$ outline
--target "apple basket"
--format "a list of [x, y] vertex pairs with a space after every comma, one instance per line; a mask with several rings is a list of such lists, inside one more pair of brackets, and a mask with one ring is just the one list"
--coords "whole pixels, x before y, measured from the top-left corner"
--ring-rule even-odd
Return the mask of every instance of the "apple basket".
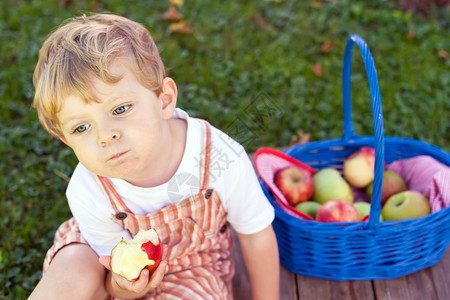
[[[330, 167], [342, 170], [343, 160], [362, 146], [375, 147], [375, 167], [370, 216], [368, 222], [338, 223], [322, 223], [296, 217], [293, 213], [281, 207], [276, 197], [264, 180], [260, 179], [261, 186], [275, 209], [275, 219], [273, 225], [277, 236], [281, 263], [294, 273], [336, 280], [392, 279], [415, 272], [438, 263], [450, 242], [450, 206], [439, 211], [420, 218], [397, 221], [379, 221], [381, 210], [381, 189], [383, 173], [383, 162], [387, 164], [396, 160], [425, 155], [430, 156], [446, 166], [450, 166], [450, 154], [435, 146], [415, 139], [384, 136], [382, 107], [377, 74], [372, 56], [365, 41], [359, 36], [355, 34], [349, 37], [345, 50], [343, 76], [344, 133], [342, 138], [295, 145], [283, 152], [289, 156], [298, 159], [312, 167], [316, 171], [322, 168]], [[368, 78], [372, 105], [374, 128], [374, 136], [359, 136], [355, 134], [351, 116], [350, 80], [353, 48], [355, 43], [358, 47], [363, 59]], [[267, 166], [261, 166], [263, 154], [257, 152], [255, 156], [255, 165], [258, 173]]]

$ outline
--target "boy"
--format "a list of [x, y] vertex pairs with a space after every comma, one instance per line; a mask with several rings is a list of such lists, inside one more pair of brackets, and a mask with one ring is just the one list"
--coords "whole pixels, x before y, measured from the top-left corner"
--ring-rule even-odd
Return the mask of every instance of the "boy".
[[[55, 244], [47, 253], [43, 277], [29, 299], [105, 299], [111, 296], [116, 298], [173, 299], [231, 299], [231, 278], [233, 274], [233, 265], [230, 259], [231, 235], [228, 223], [235, 229], [239, 238], [249, 274], [254, 299], [277, 299], [279, 288], [279, 267], [277, 243], [271, 224], [275, 213], [262, 192], [251, 164], [243, 148], [223, 133], [202, 120], [191, 118], [183, 110], [176, 108], [177, 90], [174, 80], [167, 77], [157, 49], [148, 31], [141, 25], [122, 17], [104, 14], [73, 18], [50, 35], [42, 47], [33, 80], [36, 91], [34, 102], [40, 120], [46, 130], [72, 148], [79, 161], [68, 186], [66, 194], [74, 218], [61, 225], [55, 236]], [[153, 274], [144, 269], [136, 282], [129, 281], [110, 270], [110, 251], [122, 238], [131, 239], [138, 231], [154, 228], [165, 246], [165, 258]], [[227, 157], [227, 168], [212, 167], [218, 153]]]

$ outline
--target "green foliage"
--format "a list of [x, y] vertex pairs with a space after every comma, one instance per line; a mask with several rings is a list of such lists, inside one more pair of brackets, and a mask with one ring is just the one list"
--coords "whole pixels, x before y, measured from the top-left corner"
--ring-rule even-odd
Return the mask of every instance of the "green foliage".
[[[287, 146], [299, 128], [311, 134], [312, 140], [337, 138], [343, 134], [341, 85], [344, 47], [349, 34], [358, 33], [367, 41], [375, 60], [383, 103], [386, 135], [420, 139], [450, 151], [450, 100], [450, 60], [438, 56], [439, 50], [449, 51], [449, 11], [434, 11], [427, 17], [416, 16], [399, 10], [391, 0], [293, 1], [272, 2], [266, 1], [186, 1], [179, 10], [187, 23], [193, 27], [193, 34], [176, 33], [169, 30], [170, 22], [162, 20], [162, 15], [169, 6], [169, 1], [96, 1], [80, 0], [66, 6], [61, 5], [64, 1], [41, 0], [37, 1], [6, 0], [0, 2], [0, 144], [1, 165], [0, 194], [0, 233], [0, 299], [25, 299], [40, 279], [43, 259], [58, 225], [71, 215], [63, 196], [67, 181], [77, 161], [69, 149], [51, 137], [41, 127], [31, 106], [33, 96], [32, 75], [40, 46], [52, 29], [67, 18], [93, 11], [107, 11], [123, 15], [144, 24], [150, 29], [165, 61], [168, 75], [177, 81], [179, 92], [179, 105], [193, 116], [202, 117], [234, 136], [251, 152], [262, 146], [278, 147]], [[373, 131], [370, 98], [365, 72], [359, 52], [354, 50], [352, 81], [353, 120], [357, 134], [370, 135]], [[268, 105], [277, 112], [263, 119], [258, 115], [260, 102]], [[322, 66], [323, 76], [317, 76], [311, 69], [316, 62]], [[331, 42], [332, 48], [323, 52], [322, 45]]]

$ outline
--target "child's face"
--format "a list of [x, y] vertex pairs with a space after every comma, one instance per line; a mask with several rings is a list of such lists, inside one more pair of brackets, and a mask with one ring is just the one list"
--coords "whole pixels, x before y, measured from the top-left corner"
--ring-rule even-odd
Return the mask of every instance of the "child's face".
[[[87, 168], [95, 174], [109, 177], [126, 179], [131, 182], [141, 180], [146, 177], [151, 170], [152, 162], [162, 158], [170, 144], [169, 138], [167, 120], [172, 116], [175, 104], [170, 102], [170, 94], [163, 92], [158, 98], [154, 92], [147, 89], [138, 82], [133, 73], [121, 64], [115, 64], [112, 69], [113, 73], [124, 74], [123, 79], [114, 85], [109, 85], [93, 77], [92, 81], [98, 102], [85, 103], [78, 95], [72, 95], [64, 99], [62, 109], [57, 115], [64, 136], [63, 141], [72, 148], [80, 162]], [[175, 89], [175, 103], [176, 101], [176, 87], [172, 80], [168, 86]], [[167, 81], [172, 79], [165, 78], [165, 84], [167, 93]]]

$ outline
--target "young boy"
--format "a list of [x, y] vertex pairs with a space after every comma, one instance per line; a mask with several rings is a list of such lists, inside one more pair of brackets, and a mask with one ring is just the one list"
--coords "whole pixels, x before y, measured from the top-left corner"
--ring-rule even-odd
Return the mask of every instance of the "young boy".
[[[156, 46], [147, 30], [141, 25], [122, 17], [104, 14], [73, 18], [51, 34], [42, 47], [33, 80], [36, 91], [34, 104], [41, 122], [46, 130], [72, 148], [79, 161], [68, 186], [66, 194], [73, 218], [61, 225], [55, 236], [55, 243], [47, 254], [44, 266], [44, 275], [29, 299], [106, 299], [110, 297], [156, 299], [232, 299], [231, 280], [234, 270], [230, 257], [231, 241], [230, 223], [237, 233], [250, 277], [253, 299], [277, 299], [279, 291], [279, 265], [277, 243], [271, 224], [275, 213], [262, 192], [251, 164], [242, 147], [222, 132], [202, 120], [190, 118], [187, 113], [176, 107], [177, 89], [174, 81], [167, 77]], [[131, 239], [138, 231], [154, 228], [165, 246], [165, 258], [151, 276], [146, 269], [142, 271], [137, 281], [129, 281], [110, 270], [110, 251], [122, 238]]]

